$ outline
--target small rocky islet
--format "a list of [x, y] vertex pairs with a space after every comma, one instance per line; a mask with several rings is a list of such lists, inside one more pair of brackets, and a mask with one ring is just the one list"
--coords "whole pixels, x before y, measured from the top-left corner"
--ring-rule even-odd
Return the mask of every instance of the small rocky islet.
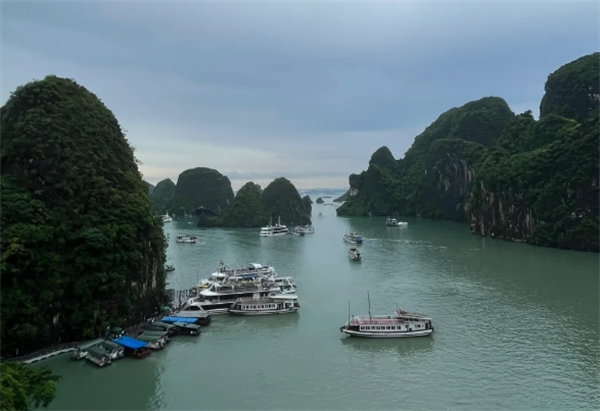
[[[167, 178], [154, 186], [143, 180], [133, 151], [113, 113], [91, 92], [71, 79], [49, 76], [18, 87], [0, 110], [2, 143], [0, 184], [2, 201], [1, 330], [1, 357], [14, 358], [56, 345], [93, 338], [112, 325], [130, 326], [148, 318], [169, 302], [165, 278], [165, 238], [160, 215], [166, 212], [176, 215], [195, 214], [201, 227], [260, 227], [273, 217], [288, 225], [310, 224], [312, 202], [282, 176], [263, 189], [250, 181], [234, 195], [229, 179], [216, 170], [202, 167], [182, 171], [176, 184]], [[598, 252], [599, 99], [599, 52], [566, 63], [547, 78], [538, 121], [530, 111], [515, 115], [503, 99], [490, 96], [447, 111], [422, 132], [402, 159], [396, 160], [385, 146], [375, 151], [365, 172], [349, 175], [349, 189], [337, 211], [338, 216], [405, 215], [462, 222], [474, 234], [556, 248]], [[10, 375], [17, 385], [2, 385], [1, 401], [11, 398], [13, 410], [26, 400], [51, 401], [56, 379], [48, 372], [37, 375], [48, 387], [46, 399], [30, 397], [35, 390], [27, 385], [34, 372], [21, 364], [2, 361], [2, 375]]]

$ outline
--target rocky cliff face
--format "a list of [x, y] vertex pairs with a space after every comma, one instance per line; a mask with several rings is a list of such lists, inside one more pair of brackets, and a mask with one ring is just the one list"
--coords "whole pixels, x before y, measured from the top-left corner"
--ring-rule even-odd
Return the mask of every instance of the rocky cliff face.
[[173, 213], [178, 215], [191, 214], [198, 208], [203, 207], [219, 214], [229, 206], [233, 200], [234, 196], [229, 178], [225, 176], [216, 170], [208, 168], [200, 167], [186, 170], [180, 174], [176, 186], [174, 198], [167, 204], [167, 208]]
[[449, 219], [468, 222], [470, 188], [473, 182], [475, 168], [482, 152], [499, 138], [504, 127], [513, 119], [514, 115], [504, 100], [496, 97], [487, 97], [449, 110], [443, 114], [419, 135], [402, 160], [395, 160], [387, 147], [380, 148], [372, 156], [367, 170], [350, 176], [350, 195], [347, 202], [337, 209], [338, 215], [419, 215], [426, 217]]
[[515, 116], [501, 98], [489, 97], [446, 111], [418, 137], [403, 159], [397, 160], [395, 168], [384, 147], [376, 152], [366, 171], [351, 175], [348, 201], [338, 209], [338, 215], [379, 215], [400, 214], [445, 219], [470, 223], [471, 233], [539, 245], [581, 250], [598, 251], [598, 168], [599, 148], [598, 117], [600, 97], [599, 86], [599, 53], [594, 53], [565, 65], [549, 76], [540, 109], [540, 120], [536, 122], [530, 111]]
[[138, 170], [133, 152], [112, 112], [92, 93], [72, 80], [49, 76], [17, 88], [1, 111], [1, 194], [2, 198], [1, 277], [1, 340], [2, 358], [15, 355], [17, 348], [23, 354], [54, 344], [93, 338], [108, 326], [123, 325], [123, 320], [136, 321], [152, 315], [158, 306], [166, 302], [164, 265], [165, 240], [160, 221], [154, 218], [148, 194], [148, 185], [144, 183]]

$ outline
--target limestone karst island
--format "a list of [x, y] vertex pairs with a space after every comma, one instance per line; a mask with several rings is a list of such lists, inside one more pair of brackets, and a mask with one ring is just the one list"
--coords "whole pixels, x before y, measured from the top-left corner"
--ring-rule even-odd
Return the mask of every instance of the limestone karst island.
[[83, 81], [52, 75], [16, 87], [1, 109], [1, 410], [66, 409], [238, 409], [247, 408], [476, 409], [592, 409], [599, 405], [597, 386], [598, 340], [599, 167], [600, 53], [592, 53], [562, 65], [547, 77], [537, 119], [531, 110], [516, 113], [502, 97], [488, 96], [449, 108], [419, 134], [403, 156], [377, 144], [364, 171], [349, 169], [348, 185], [334, 193], [302, 187], [284, 174], [263, 185], [254, 180], [235, 187], [229, 177], [211, 164], [199, 164], [162, 180], [142, 176], [140, 159], [117, 117]]

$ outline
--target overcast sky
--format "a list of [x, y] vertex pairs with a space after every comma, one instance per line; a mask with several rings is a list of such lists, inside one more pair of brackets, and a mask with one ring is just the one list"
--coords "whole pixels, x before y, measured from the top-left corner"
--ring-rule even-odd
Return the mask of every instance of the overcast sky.
[[1, 2], [2, 105], [17, 86], [49, 74], [72, 78], [93, 92], [114, 112], [135, 148], [144, 178], [153, 183], [168, 177], [175, 181], [182, 170], [200, 166], [215, 168], [230, 177], [235, 190], [250, 179], [264, 186], [278, 175], [287, 177], [299, 188], [347, 188], [349, 173], [363, 171], [373, 151], [386, 144], [398, 159], [404, 155], [416, 135], [447, 109], [489, 95], [504, 97], [515, 113], [530, 109], [537, 113], [548, 74], [569, 61], [598, 50], [599, 33], [598, 2], [468, 2], [299, 2], [168, 2], [26, 2]]

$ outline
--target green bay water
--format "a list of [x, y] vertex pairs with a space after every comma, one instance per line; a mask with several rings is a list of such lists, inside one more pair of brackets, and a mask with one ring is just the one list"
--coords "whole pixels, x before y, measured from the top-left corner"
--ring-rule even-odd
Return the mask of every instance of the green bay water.
[[[496, 410], [500, 409], [593, 410], [600, 409], [599, 286], [599, 255], [541, 248], [469, 235], [467, 225], [407, 217], [408, 227], [385, 227], [385, 218], [337, 218], [333, 206], [314, 204], [313, 213], [314, 235], [259, 238], [257, 229], [200, 229], [190, 220], [165, 224], [170, 237], [167, 257], [177, 270], [168, 274], [169, 288], [187, 288], [214, 272], [220, 259], [228, 263], [272, 262], [280, 276], [294, 276], [301, 306], [297, 314], [256, 317], [215, 316], [199, 337], [176, 336], [167, 348], [143, 360], [123, 359], [102, 370], [88, 362], [72, 362], [67, 354], [36, 364], [47, 365], [62, 377], [51, 410], [285, 409], [290, 410], [341, 409], [397, 409]], [[349, 339], [338, 330], [346, 320], [348, 299], [353, 314], [367, 314], [367, 290], [370, 294], [372, 314], [391, 314], [398, 306], [432, 316], [435, 332], [431, 337], [387, 340]], [[363, 262], [350, 262], [342, 236], [353, 230], [364, 236]], [[174, 237], [185, 232], [199, 237], [198, 244], [177, 244]]]

